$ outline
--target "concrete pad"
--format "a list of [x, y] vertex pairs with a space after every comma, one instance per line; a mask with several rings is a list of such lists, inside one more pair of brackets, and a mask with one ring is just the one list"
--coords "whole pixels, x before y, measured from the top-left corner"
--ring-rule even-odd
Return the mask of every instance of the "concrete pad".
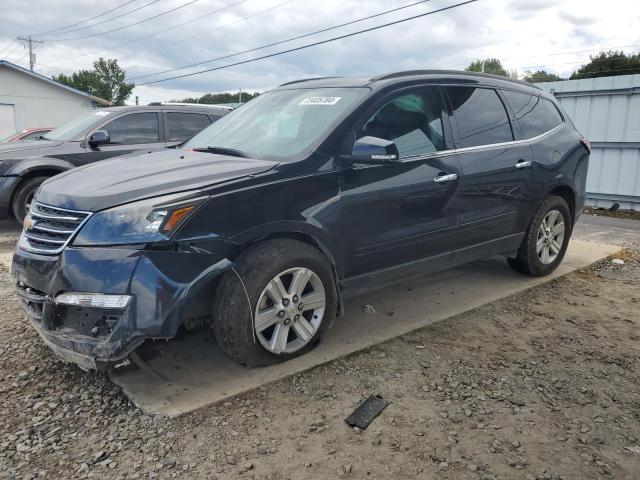
[[[153, 371], [142, 369], [129, 369], [113, 375], [113, 380], [137, 406], [147, 413], [176, 416], [255, 388], [398, 336], [545, 282], [591, 264], [618, 251], [620, 247], [573, 239], [563, 263], [550, 277], [532, 278], [521, 275], [511, 270], [504, 259], [492, 259], [467, 265], [424, 278], [416, 279], [348, 300], [345, 315], [338, 319], [315, 350], [303, 356], [275, 366], [255, 369], [244, 368], [222, 354], [211, 337], [205, 334], [192, 335], [165, 343], [159, 342], [144, 347], [142, 354]], [[364, 313], [363, 305], [374, 305], [375, 313]]]

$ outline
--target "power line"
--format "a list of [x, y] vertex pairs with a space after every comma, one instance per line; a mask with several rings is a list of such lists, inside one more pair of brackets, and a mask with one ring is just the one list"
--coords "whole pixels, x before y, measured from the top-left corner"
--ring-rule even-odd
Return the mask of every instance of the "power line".
[[[58, 32], [61, 34], [66, 34], [91, 28], [118, 19], [145, 8], [156, 3], [161, 0], [152, 0], [152, 1], [121, 14], [87, 26], [63, 32]], [[67, 39], [60, 39], [53, 38], [48, 41], [64, 41]], [[81, 38], [87, 38], [92, 35], [88, 35], [87, 37], [78, 37]]]
[[153, 33], [120, 43], [109, 47], [111, 49], [119, 48], [125, 45], [139, 41], [146, 38], [152, 37], [157, 35], [174, 29], [185, 25], [194, 21], [203, 19], [226, 10], [230, 9], [248, 1], [249, 0], [241, 0], [236, 2], [217, 9], [208, 13], [191, 19], [167, 28], [158, 31]]
[[112, 12], [138, 0], [130, 0], [118, 6], [87, 19], [65, 26], [61, 27], [51, 30], [31, 35], [34, 36], [42, 36], [51, 34], [55, 32], [59, 32], [61, 30], [65, 30], [67, 29], [95, 19]]
[[382, 16], [391, 13], [431, 1], [432, 0], [421, 0], [416, 2], [392, 9], [381, 12], [365, 17], [308, 33], [300, 35], [258, 47], [230, 54], [188, 65], [189, 66], [178, 67], [166, 70], [130, 78], [129, 80], [134, 80], [176, 71], [225, 59], [240, 55], [257, 51], [315, 35], [340, 28]]
[[14, 48], [10, 50], [7, 54], [6, 53], [4, 57], [5, 59], [7, 58], [15, 52], [15, 50], [17, 50], [20, 45], [20, 43], [17, 38], [15, 40], [18, 42]]
[[[590, 49], [584, 50], [566, 51], [546, 54], [542, 55], [528, 56], [524, 56], [504, 58], [498, 57], [501, 62], [513, 60], [518, 60], [540, 58], [544, 58], [552, 56], [556, 56], [573, 54], [582, 53], [598, 53], [604, 51], [616, 50], [617, 49], [634, 48], [640, 46], [640, 45], [636, 44], [637, 45], [631, 45], [612, 47], [594, 47]], [[456, 68], [461, 68], [467, 65], [458, 64]]]
[[[66, 38], [60, 39], [53, 39], [53, 41], [59, 42], [76, 40], [99, 36], [122, 30], [160, 17], [161, 16], [168, 14], [195, 3], [201, 0], [190, 0], [190, 1], [173, 8], [165, 11], [158, 14], [124, 26], [109, 30], [92, 34], [75, 37]], [[153, 3], [157, 2], [159, 0], [155, 0]]]
[[531, 56], [503, 58], [499, 59], [502, 61], [516, 60], [538, 58], [571, 54], [582, 53], [588, 53], [598, 51], [598, 52], [605, 51], [610, 51], [619, 49], [630, 48], [634, 48], [639, 45], [627, 45], [625, 46], [609, 47], [599, 48], [592, 48], [585, 50], [580, 50], [559, 52], [541, 55]]
[[[189, 40], [207, 35], [214, 32], [228, 27], [248, 20], [282, 7], [298, 0], [286, 0], [286, 1], [255, 13], [241, 18], [230, 23], [224, 24], [206, 32], [184, 37], [179, 40], [166, 43], [155, 48], [147, 50], [149, 52], [159, 51], [166, 47], [185, 42]], [[119, 57], [120, 60], [126, 59], [136, 55], [137, 53], [131, 54]]]
[[250, 59], [225, 65], [199, 71], [142, 83], [137, 85], [144, 85], [153, 84], [175, 79], [187, 77], [240, 65], [297, 51], [351, 37], [361, 34], [373, 31], [390, 26], [400, 24], [412, 20], [455, 8], [479, 1], [477, 0], [469, 0], [428, 12], [376, 26], [316, 42], [297, 47]]
[[523, 70], [528, 69], [542, 67], [546, 67], [562, 65], [571, 65], [596, 63], [616, 61], [619, 62], [624, 62], [626, 58], [592, 58], [587, 60], [572, 62], [565, 62], [549, 64], [532, 65], [528, 66], [521, 67]]
[[2, 55], [12, 44], [18, 40], [15, 38], [9, 42], [2, 50], [1, 52], [0, 50], [0, 55]]

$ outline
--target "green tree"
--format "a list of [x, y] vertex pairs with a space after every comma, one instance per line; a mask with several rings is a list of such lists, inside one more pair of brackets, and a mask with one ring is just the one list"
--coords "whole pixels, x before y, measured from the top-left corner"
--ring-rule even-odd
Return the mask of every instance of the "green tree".
[[[214, 104], [229, 103], [235, 103], [239, 101], [240, 97], [238, 93], [208, 93], [196, 98], [191, 97], [181, 100], [172, 100], [172, 102], [187, 103]], [[244, 103], [258, 96], [258, 92], [253, 93], [247, 92], [242, 92], [241, 98], [243, 103]]]
[[484, 61], [484, 73], [488, 73], [508, 77], [510, 76], [506, 69], [502, 65], [499, 59], [493, 58], [488, 58], [483, 60], [475, 60], [465, 68], [466, 71], [477, 72], [482, 72], [483, 70], [482, 66]]
[[90, 94], [110, 101], [113, 106], [123, 106], [130, 95], [134, 87], [134, 83], [129, 83], [125, 82], [125, 72], [118, 64], [117, 59], [105, 59], [101, 57], [93, 63], [93, 70], [81, 70], [70, 75], [60, 74], [52, 77], [54, 80]]
[[590, 78], [606, 76], [627, 75], [640, 73], [640, 53], [626, 55], [623, 51], [604, 51], [595, 56], [590, 56], [590, 62], [582, 66], [570, 76], [570, 79], [575, 79]]
[[524, 80], [531, 83], [545, 82], [558, 81], [563, 79], [555, 74], [546, 72], [545, 70], [539, 70], [534, 72], [528, 71], [525, 73]]

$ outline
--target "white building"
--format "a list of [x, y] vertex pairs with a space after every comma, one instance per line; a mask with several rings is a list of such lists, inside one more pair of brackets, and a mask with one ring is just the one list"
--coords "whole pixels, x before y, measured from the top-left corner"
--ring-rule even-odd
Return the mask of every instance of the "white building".
[[108, 106], [110, 102], [57, 82], [49, 78], [4, 60], [0, 60], [0, 138], [22, 129], [41, 127], [55, 127], [99, 106]]

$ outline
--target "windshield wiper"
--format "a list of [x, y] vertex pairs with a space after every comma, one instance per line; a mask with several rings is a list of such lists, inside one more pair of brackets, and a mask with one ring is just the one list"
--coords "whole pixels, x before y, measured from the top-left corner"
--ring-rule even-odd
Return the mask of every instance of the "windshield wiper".
[[207, 152], [217, 154], [226, 155], [244, 158], [249, 158], [248, 155], [240, 150], [224, 147], [219, 147], [209, 146], [205, 148], [193, 148], [194, 151]]

